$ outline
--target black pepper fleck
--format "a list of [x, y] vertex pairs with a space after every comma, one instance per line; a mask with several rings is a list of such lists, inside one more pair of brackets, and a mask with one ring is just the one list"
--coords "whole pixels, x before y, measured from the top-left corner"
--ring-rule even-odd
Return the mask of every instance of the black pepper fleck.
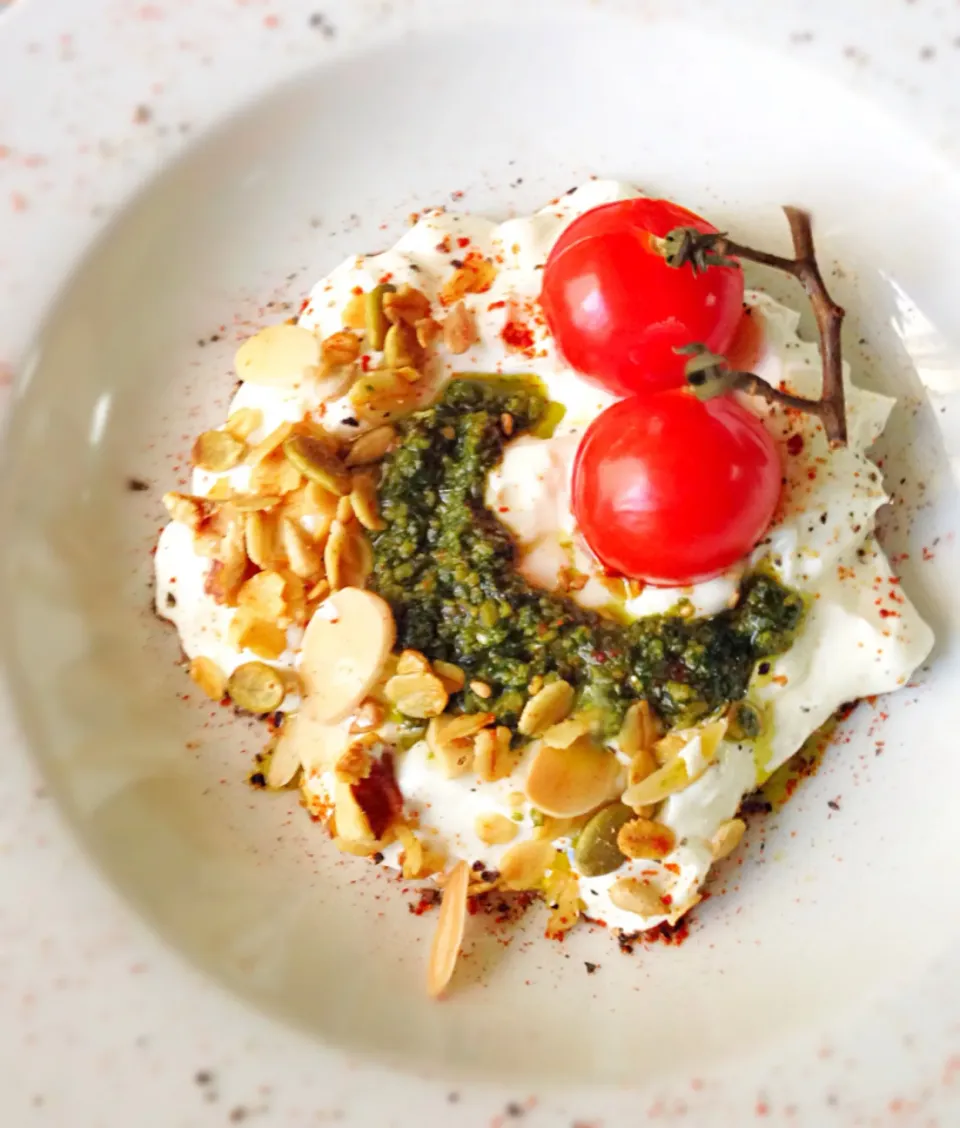
[[516, 1118], [522, 1117], [525, 1113], [524, 1107], [516, 1102], [510, 1102], [506, 1107], [505, 1112], [507, 1117]]
[[464, 265], [464, 260], [455, 258], [451, 260], [451, 265], [456, 269], [461, 269]]
[[126, 488], [132, 492], [143, 492], [149, 490], [149, 483], [140, 478], [132, 477], [128, 477], [126, 484]]
[[167, 592], [165, 599], [165, 603], [168, 608], [176, 607], [177, 603], [177, 600], [175, 596], [172, 592]]
[[256, 788], [266, 788], [266, 779], [264, 773], [260, 772], [255, 772], [250, 777], [250, 784]]
[[353, 427], [359, 427], [359, 422], [356, 418], [351, 416], [346, 418], [342, 421], [344, 426]]
[[758, 672], [761, 676], [765, 676], [770, 672], [771, 668], [771, 663], [764, 661], [759, 664], [758, 668]]
[[828, 801], [827, 805], [831, 810], [838, 811], [840, 810], [840, 803], [836, 800], [833, 799]]
[[372, 857], [372, 861], [376, 864], [381, 864], [384, 859], [383, 853], [378, 851]]
[[598, 964], [587, 961], [585, 961], [585, 967], [588, 975], [592, 975], [598, 970], [599, 966]]

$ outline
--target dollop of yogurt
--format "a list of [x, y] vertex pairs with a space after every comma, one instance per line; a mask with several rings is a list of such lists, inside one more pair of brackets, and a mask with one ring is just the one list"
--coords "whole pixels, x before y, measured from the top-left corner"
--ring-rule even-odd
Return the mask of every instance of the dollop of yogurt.
[[[887, 499], [879, 471], [866, 453], [881, 432], [895, 401], [855, 386], [845, 365], [850, 442], [844, 449], [830, 450], [817, 420], [758, 401], [747, 401], [785, 450], [785, 488], [776, 521], [752, 555], [720, 578], [681, 588], [611, 585], [578, 534], [570, 507], [570, 472], [582, 432], [614, 398], [573, 371], [558, 354], [538, 306], [542, 270], [552, 245], [571, 220], [592, 207], [639, 194], [627, 184], [597, 179], [530, 216], [500, 223], [439, 210], [428, 212], [384, 254], [353, 256], [315, 285], [299, 322], [322, 338], [343, 329], [342, 312], [352, 296], [386, 281], [414, 286], [434, 302], [456, 265], [477, 254], [497, 265], [490, 289], [463, 298], [477, 323], [477, 342], [458, 357], [439, 347], [428, 378], [436, 389], [457, 372], [534, 374], [564, 414], [550, 439], [518, 436], [488, 480], [486, 502], [517, 538], [520, 571], [535, 585], [563, 591], [586, 606], [601, 608], [617, 597], [621, 611], [635, 618], [676, 609], [682, 601], [686, 614], [711, 615], [732, 604], [744, 572], [761, 561], [807, 598], [809, 612], [792, 649], [756, 674], [749, 693], [765, 708], [769, 735], [755, 743], [722, 742], [712, 763], [697, 762], [697, 741], [684, 751], [694, 782], [665, 801], [657, 817], [675, 833], [676, 847], [663, 861], [628, 861], [612, 875], [581, 879], [580, 892], [588, 916], [633, 933], [679, 917], [695, 900], [713, 862], [711, 839], [748, 793], [784, 762], [845, 702], [902, 687], [932, 648], [932, 633], [904, 595], [874, 535], [875, 512]], [[508, 780], [484, 784], [471, 775], [448, 780], [432, 764], [424, 741], [398, 757], [398, 780], [407, 808], [450, 854], [494, 868], [507, 847], [486, 845], [476, 834], [477, 817], [495, 812], [517, 821], [517, 842], [533, 836], [532, 813], [523, 795], [528, 756]], [[188, 528], [171, 523], [161, 535], [156, 555], [157, 611], [176, 625], [187, 657], [211, 657], [226, 673], [257, 655], [234, 648], [227, 635], [234, 612], [203, 591], [210, 560], [197, 552]], [[798, 336], [799, 314], [760, 292], [748, 292], [745, 299], [762, 330], [763, 348], [756, 370], [766, 381], [804, 395], [820, 394], [819, 348]], [[308, 380], [293, 390], [242, 384], [229, 410], [252, 406], [263, 413], [263, 424], [249, 439], [254, 443], [284, 421], [297, 422], [309, 413], [333, 434], [356, 436], [358, 426], [348, 399], [331, 386]], [[670, 893], [664, 911], [650, 916], [626, 911], [612, 904], [609, 887], [620, 878], [652, 876]], [[291, 627], [280, 666], [295, 667], [301, 632]], [[331, 779], [309, 774], [304, 786], [321, 799], [329, 799]], [[203, 494], [221, 477], [197, 470], [192, 490]], [[225, 474], [234, 489], [243, 490], [246, 467]]]

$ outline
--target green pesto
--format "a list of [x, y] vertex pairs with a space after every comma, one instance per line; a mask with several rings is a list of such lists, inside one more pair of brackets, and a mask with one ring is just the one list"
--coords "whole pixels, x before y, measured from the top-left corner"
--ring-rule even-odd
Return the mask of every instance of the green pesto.
[[505, 412], [513, 418], [514, 431], [533, 430], [546, 417], [548, 404], [540, 388], [523, 380], [462, 379], [451, 382], [440, 401], [400, 423], [401, 441], [384, 462], [378, 497], [386, 528], [374, 537], [375, 568], [371, 584], [391, 605], [397, 622], [398, 645], [463, 666], [469, 679], [480, 679], [495, 689], [492, 697], [484, 700], [465, 690], [459, 701], [465, 708], [491, 710], [506, 723], [516, 722], [533, 677], [562, 677], [578, 688], [578, 708], [602, 708], [612, 732], [631, 702], [644, 697], [672, 724], [684, 724], [743, 697], [756, 661], [788, 649], [804, 615], [802, 598], [769, 575], [757, 571], [743, 582], [737, 608], [700, 620], [665, 614], [623, 624], [581, 607], [574, 601], [530, 586], [515, 569], [515, 546], [509, 531], [483, 504], [488, 472], [500, 461], [505, 439], [499, 421]]

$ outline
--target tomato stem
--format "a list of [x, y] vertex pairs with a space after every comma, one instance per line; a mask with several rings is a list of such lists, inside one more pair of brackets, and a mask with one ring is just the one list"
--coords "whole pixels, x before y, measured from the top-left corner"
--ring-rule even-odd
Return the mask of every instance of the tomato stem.
[[797, 208], [785, 205], [784, 210], [789, 224], [794, 248], [794, 258], [789, 258], [758, 250], [732, 241], [723, 233], [703, 233], [691, 228], [676, 228], [663, 239], [662, 248], [667, 264], [678, 268], [688, 264], [696, 271], [718, 265], [729, 266], [742, 259], [788, 273], [800, 282], [811, 302], [817, 325], [822, 368], [822, 390], [820, 399], [814, 400], [782, 391], [753, 373], [728, 371], [715, 362], [718, 358], [704, 356], [702, 348], [693, 347], [694, 358], [688, 365], [688, 380], [702, 394], [713, 394], [733, 387], [785, 407], [802, 411], [820, 418], [831, 449], [847, 444], [847, 427], [842, 366], [841, 329], [845, 311], [830, 297], [817, 262], [809, 213]]

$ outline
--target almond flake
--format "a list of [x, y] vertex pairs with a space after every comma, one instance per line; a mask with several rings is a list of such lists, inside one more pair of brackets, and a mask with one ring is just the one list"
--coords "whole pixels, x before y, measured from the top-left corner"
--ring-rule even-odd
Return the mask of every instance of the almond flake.
[[248, 450], [244, 460], [247, 465], [255, 466], [279, 448], [293, 432], [293, 424], [289, 422], [283, 422], [258, 443]]
[[632, 757], [642, 750], [649, 751], [660, 737], [660, 727], [649, 703], [645, 699], [632, 703], [627, 711], [617, 741], [618, 746], [625, 755]]
[[354, 784], [367, 777], [370, 773], [372, 762], [369, 750], [361, 741], [354, 741], [347, 747], [338, 760], [335, 766], [336, 779], [346, 783]]
[[516, 836], [519, 827], [515, 821], [497, 812], [482, 813], [476, 817], [474, 826], [477, 837], [486, 845], [502, 845], [512, 841]]
[[299, 524], [287, 518], [283, 518], [280, 523], [281, 539], [292, 573], [305, 580], [315, 580], [322, 575], [323, 565], [321, 554]]
[[203, 524], [213, 513], [214, 507], [208, 499], [172, 491], [163, 496], [163, 503], [173, 521], [186, 525], [196, 532]]
[[457, 665], [440, 660], [433, 662], [433, 671], [440, 679], [450, 694], [456, 693], [463, 689], [466, 681], [464, 671]]
[[405, 649], [398, 657], [395, 672], [400, 675], [432, 672], [430, 662], [421, 652], [411, 649]]
[[228, 640], [237, 650], [249, 650], [266, 660], [278, 660], [286, 649], [287, 643], [285, 631], [272, 622], [260, 618], [248, 608], [240, 608], [232, 620], [228, 632]]
[[320, 364], [320, 343], [314, 335], [303, 327], [284, 323], [267, 327], [243, 343], [236, 355], [236, 369], [239, 380], [255, 384], [286, 388], [296, 387], [306, 379], [316, 374]]
[[431, 997], [439, 997], [448, 985], [453, 975], [465, 931], [467, 895], [471, 870], [464, 860], [456, 864], [445, 882], [443, 896], [430, 956], [428, 974], [428, 991]]
[[259, 461], [250, 471], [249, 486], [251, 492], [262, 495], [274, 495], [282, 497], [299, 489], [304, 482], [300, 472], [285, 456], [281, 450], [276, 450]]
[[543, 742], [554, 748], [560, 749], [567, 748], [578, 739], [589, 732], [589, 726], [586, 720], [581, 717], [571, 717], [549, 727], [543, 734]]
[[261, 571], [248, 579], [241, 588], [238, 595], [238, 607], [246, 609], [253, 617], [276, 624], [284, 616], [286, 609], [285, 591], [286, 583], [282, 575], [273, 571]]
[[342, 320], [345, 327], [353, 330], [362, 331], [366, 329], [366, 295], [362, 293], [352, 295], [342, 312]]
[[388, 320], [393, 324], [403, 320], [407, 325], [415, 327], [417, 323], [429, 315], [431, 307], [431, 303], [428, 297], [419, 290], [407, 284], [403, 284], [394, 292], [389, 292], [384, 295], [383, 302], [383, 311]]
[[737, 817], [721, 823], [711, 839], [711, 849], [714, 861], [718, 861], [730, 855], [739, 845], [743, 838], [746, 828], [745, 822]]
[[345, 330], [333, 334], [322, 341], [321, 348], [321, 355], [325, 372], [352, 364], [359, 357], [361, 350], [361, 343], [359, 338], [352, 332]]
[[564, 719], [572, 707], [575, 695], [573, 687], [565, 681], [559, 680], [547, 684], [525, 704], [518, 723], [518, 730], [522, 735], [533, 736], [539, 735], [546, 729]]
[[239, 464], [245, 453], [245, 443], [239, 440], [227, 430], [212, 430], [201, 433], [193, 444], [191, 458], [193, 465], [203, 470], [215, 473], [221, 473], [231, 470]]
[[278, 556], [277, 531], [276, 518], [271, 512], [255, 511], [244, 515], [246, 553], [251, 561], [262, 569], [271, 569], [276, 565]]
[[296, 742], [290, 738], [293, 730], [293, 718], [287, 717], [273, 742], [265, 776], [267, 787], [276, 790], [286, 787], [294, 780], [301, 768], [301, 762]]
[[421, 347], [428, 348], [439, 337], [442, 332], [442, 324], [430, 316], [417, 322], [415, 328], [416, 328], [417, 340]]
[[355, 474], [353, 488], [350, 497], [353, 510], [360, 524], [366, 529], [372, 531], [379, 531], [386, 528], [386, 523], [381, 517], [378, 510], [376, 486], [370, 475], [366, 474]]
[[263, 413], [259, 409], [247, 407], [238, 409], [230, 414], [224, 428], [236, 439], [245, 443], [256, 430], [262, 426], [263, 420]]
[[620, 765], [615, 755], [584, 736], [565, 749], [557, 749], [543, 743], [535, 755], [528, 772], [526, 784], [527, 797], [533, 805], [543, 812], [563, 818], [573, 817], [589, 812], [614, 796], [620, 776]]

